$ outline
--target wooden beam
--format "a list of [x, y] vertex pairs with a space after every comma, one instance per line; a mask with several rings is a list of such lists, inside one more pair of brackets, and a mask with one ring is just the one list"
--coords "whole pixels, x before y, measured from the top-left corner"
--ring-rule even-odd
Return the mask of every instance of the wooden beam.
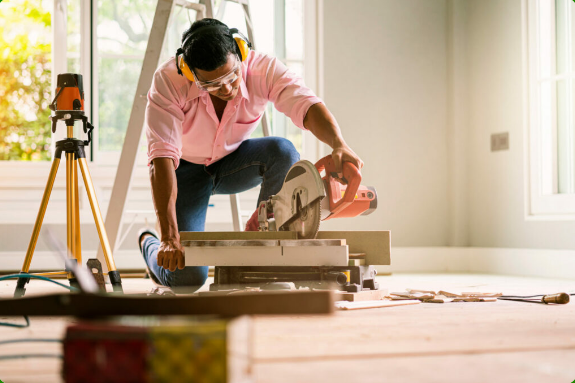
[[0, 316], [69, 316], [90, 317], [124, 315], [218, 315], [231, 317], [245, 315], [314, 314], [328, 314], [334, 312], [334, 297], [332, 291], [289, 291], [287, 292], [268, 292], [256, 294], [240, 293], [223, 296], [170, 296], [122, 295], [114, 296], [110, 295], [74, 294], [59, 294], [12, 299], [0, 299]]

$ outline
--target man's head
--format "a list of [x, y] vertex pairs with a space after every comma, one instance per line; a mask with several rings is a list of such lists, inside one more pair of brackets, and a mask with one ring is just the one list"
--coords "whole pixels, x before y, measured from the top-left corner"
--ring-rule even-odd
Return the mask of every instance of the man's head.
[[183, 44], [182, 49], [185, 62], [191, 70], [195, 78], [196, 84], [200, 88], [204, 89], [214, 96], [226, 101], [232, 100], [237, 95], [242, 78], [241, 69], [241, 52], [228, 27], [223, 23], [214, 19], [203, 19], [193, 23], [189, 29], [185, 31], [182, 37]]

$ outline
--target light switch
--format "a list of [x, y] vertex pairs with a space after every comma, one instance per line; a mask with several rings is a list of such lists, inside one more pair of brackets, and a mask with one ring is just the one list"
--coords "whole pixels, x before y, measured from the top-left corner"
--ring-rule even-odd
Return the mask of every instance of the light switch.
[[509, 135], [508, 131], [503, 133], [491, 134], [491, 151], [495, 151], [508, 150], [509, 148]]

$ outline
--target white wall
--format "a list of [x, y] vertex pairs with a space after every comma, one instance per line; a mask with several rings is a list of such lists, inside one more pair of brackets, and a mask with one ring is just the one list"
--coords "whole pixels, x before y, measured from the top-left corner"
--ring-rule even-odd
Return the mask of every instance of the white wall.
[[[575, 221], [529, 221], [525, 219], [524, 197], [525, 179], [525, 129], [523, 95], [525, 91], [523, 80], [522, 42], [522, 0], [482, 0], [467, 2], [466, 22], [467, 48], [468, 115], [469, 139], [468, 143], [469, 151], [469, 245], [481, 247], [505, 247], [571, 249], [575, 248]], [[501, 152], [489, 152], [490, 133], [509, 131], [510, 150]]]
[[327, 0], [323, 2], [324, 12], [324, 98], [328, 107], [336, 117], [347, 142], [362, 158], [366, 164], [363, 171], [365, 185], [375, 186], [378, 192], [379, 207], [371, 216], [322, 222], [322, 229], [391, 230], [393, 246], [439, 246], [447, 244], [449, 225], [447, 146], [447, 104], [446, 2], [442, 0], [365, 0], [354, 2], [338, 0]]

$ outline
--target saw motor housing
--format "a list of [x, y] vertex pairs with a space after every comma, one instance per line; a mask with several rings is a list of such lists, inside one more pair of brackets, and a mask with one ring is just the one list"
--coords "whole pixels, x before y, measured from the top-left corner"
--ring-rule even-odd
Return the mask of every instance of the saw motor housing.
[[[317, 219], [317, 225], [311, 223], [313, 232], [304, 234], [306, 238], [315, 237], [319, 228], [319, 220], [325, 220], [334, 218], [351, 217], [371, 214], [377, 207], [377, 194], [374, 188], [361, 185], [362, 175], [355, 165], [349, 162], [343, 162], [342, 177], [338, 177], [332, 157], [328, 155], [318, 161], [315, 165], [306, 160], [299, 161], [292, 166], [286, 176], [281, 190], [266, 201], [261, 202], [258, 208], [259, 231], [284, 231], [298, 226], [293, 224], [298, 221], [307, 219], [306, 214], [313, 214], [315, 204], [319, 204], [321, 214]], [[325, 171], [325, 176], [321, 176], [321, 171]]]

